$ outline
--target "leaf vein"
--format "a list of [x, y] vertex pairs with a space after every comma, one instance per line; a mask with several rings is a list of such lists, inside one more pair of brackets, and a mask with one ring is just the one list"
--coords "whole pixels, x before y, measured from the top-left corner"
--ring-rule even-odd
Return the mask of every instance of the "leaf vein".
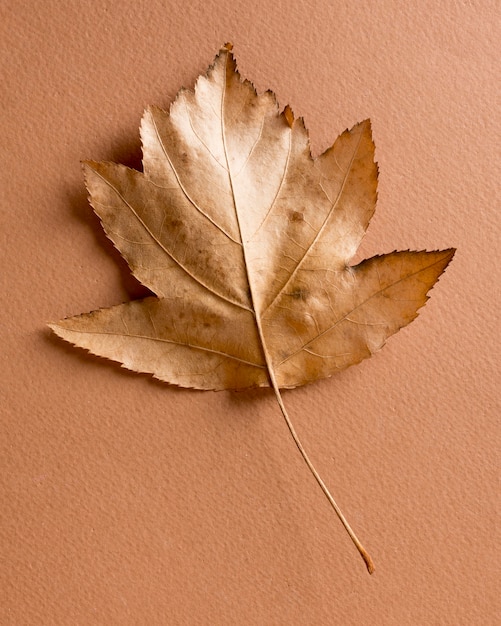
[[340, 200], [347, 181], [352, 169], [355, 158], [361, 143], [362, 133], [360, 133], [357, 144], [355, 148], [342, 183], [337, 195], [322, 225], [314, 238], [305, 251], [303, 255], [298, 261], [296, 266], [286, 281], [278, 292], [267, 306], [263, 313], [272, 308], [299, 270], [303, 262], [310, 252], [313, 247], [318, 241], [323, 233], [328, 223]]
[[120, 199], [129, 209], [147, 233], [169, 258], [182, 270], [196, 282], [211, 293], [225, 301], [238, 307], [246, 310], [250, 310], [248, 307], [216, 291], [207, 285], [191, 272], [189, 270], [184, 264], [172, 254], [154, 234], [130, 203], [125, 198], [115, 186], [107, 179], [103, 175], [96, 171], [95, 173], [115, 192]]
[[152, 121], [158, 141], [161, 147], [165, 157], [168, 162], [181, 190], [188, 201], [195, 209], [229, 239], [238, 245], [241, 245], [241, 241], [235, 239], [221, 226], [206, 213], [195, 201], [189, 194], [184, 186], [168, 152], [167, 148], [160, 136], [158, 128], [153, 116], [151, 116]]

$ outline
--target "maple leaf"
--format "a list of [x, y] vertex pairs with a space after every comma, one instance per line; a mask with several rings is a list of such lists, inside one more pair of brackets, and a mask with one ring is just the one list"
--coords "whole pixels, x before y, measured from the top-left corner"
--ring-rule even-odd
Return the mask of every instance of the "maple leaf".
[[387, 337], [414, 319], [432, 287], [453, 256], [455, 250], [399, 252], [373, 257], [353, 267], [349, 265], [373, 214], [376, 200], [377, 170], [369, 120], [344, 132], [331, 147], [315, 160], [311, 157], [307, 133], [301, 119], [295, 119], [289, 107], [280, 112], [273, 92], [258, 95], [250, 82], [240, 77], [229, 45], [222, 49], [206, 75], [199, 78], [193, 91], [181, 90], [168, 112], [150, 107], [144, 114], [141, 127], [144, 174], [115, 163], [85, 162], [85, 175], [91, 203], [107, 234], [129, 264], [134, 275], [157, 296], [65, 319], [50, 326], [60, 337], [95, 354], [120, 362], [123, 366], [173, 384], [200, 389], [236, 389], [271, 385], [298, 449], [372, 572], [374, 565], [310, 461], [299, 440], [282, 401], [279, 389], [295, 387], [330, 375], [364, 359], [382, 347]]

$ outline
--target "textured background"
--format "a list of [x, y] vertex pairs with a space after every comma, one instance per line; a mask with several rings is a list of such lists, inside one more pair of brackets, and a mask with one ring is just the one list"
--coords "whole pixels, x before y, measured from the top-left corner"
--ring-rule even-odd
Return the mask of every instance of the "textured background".
[[[499, 560], [495, 555], [499, 532], [495, 453], [498, 444], [500, 264], [499, 249], [499, 125], [498, 2], [444, 0], [360, 2], [329, 1], [157, 0], [15, 0], [1, 4], [1, 288], [1, 559], [0, 624], [4, 625], [331, 625], [495, 625], [499, 607]], [[271, 393], [203, 393], [170, 388], [73, 349], [49, 334], [45, 322], [141, 296], [142, 291], [105, 237], [87, 203], [79, 159], [115, 160], [137, 167], [140, 161], [139, 122], [144, 107], [151, 103], [166, 107], [182, 85], [190, 87], [227, 40], [233, 41], [240, 70], [261, 90], [272, 88], [309, 126], [313, 152], [318, 155], [344, 128], [371, 117], [380, 168], [379, 206], [358, 257], [399, 249], [458, 247], [457, 255], [417, 320], [392, 339], [379, 355], [328, 380], [283, 395], [312, 459], [375, 560], [377, 572], [371, 577], [294, 448]]]

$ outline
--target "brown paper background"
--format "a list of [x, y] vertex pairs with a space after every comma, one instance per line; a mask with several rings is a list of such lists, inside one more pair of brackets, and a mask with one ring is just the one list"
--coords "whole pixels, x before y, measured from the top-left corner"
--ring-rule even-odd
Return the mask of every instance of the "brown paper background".
[[[1, 625], [385, 625], [493, 625], [499, 623], [499, 502], [497, 494], [500, 275], [499, 236], [499, 3], [488, 1], [387, 0], [378, 2], [254, 0], [138, 1], [14, 0], [1, 7], [1, 334]], [[271, 393], [195, 392], [171, 388], [75, 350], [50, 335], [45, 322], [142, 296], [141, 291], [102, 232], [87, 203], [79, 163], [84, 158], [140, 165], [139, 119], [146, 104], [167, 107], [181, 85], [191, 87], [225, 41], [233, 41], [240, 70], [262, 90], [270, 88], [307, 123], [316, 155], [342, 131], [362, 119], [371, 117], [380, 169], [379, 206], [358, 257], [399, 249], [458, 247], [458, 253], [417, 320], [393, 338], [379, 355], [330, 379], [283, 395], [310, 456], [377, 563], [371, 578], [293, 445]]]

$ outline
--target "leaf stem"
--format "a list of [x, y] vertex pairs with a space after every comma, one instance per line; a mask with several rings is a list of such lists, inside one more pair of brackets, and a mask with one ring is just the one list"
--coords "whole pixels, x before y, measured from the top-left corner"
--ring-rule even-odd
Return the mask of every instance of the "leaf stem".
[[360, 542], [310, 460], [299, 439], [283, 403], [273, 368], [271, 359], [267, 349], [261, 321], [262, 313], [259, 314], [252, 282], [249, 270], [246, 248], [243, 244], [244, 241], [233, 180], [226, 142], [224, 107], [226, 94], [226, 86], [228, 78], [228, 59], [232, 57], [230, 52], [230, 56], [226, 55], [225, 68], [226, 80], [223, 84], [223, 88], [221, 100], [221, 125], [222, 141], [225, 157], [228, 176], [240, 238], [244, 263], [247, 272], [250, 294], [251, 308], [255, 313], [256, 324], [270, 381], [275, 392], [278, 403], [288, 428], [297, 447], [303, 458], [349, 535], [365, 562], [368, 571], [371, 575], [374, 570], [374, 563]]
[[363, 559], [366, 565], [369, 574], [373, 574], [375, 567], [373, 561], [359, 540], [351, 527], [320, 476], [310, 460], [301, 442], [289, 417], [281, 396], [279, 389], [272, 371], [270, 371], [270, 376], [273, 388], [283, 416], [292, 437], [305, 462], [331, 505]]

